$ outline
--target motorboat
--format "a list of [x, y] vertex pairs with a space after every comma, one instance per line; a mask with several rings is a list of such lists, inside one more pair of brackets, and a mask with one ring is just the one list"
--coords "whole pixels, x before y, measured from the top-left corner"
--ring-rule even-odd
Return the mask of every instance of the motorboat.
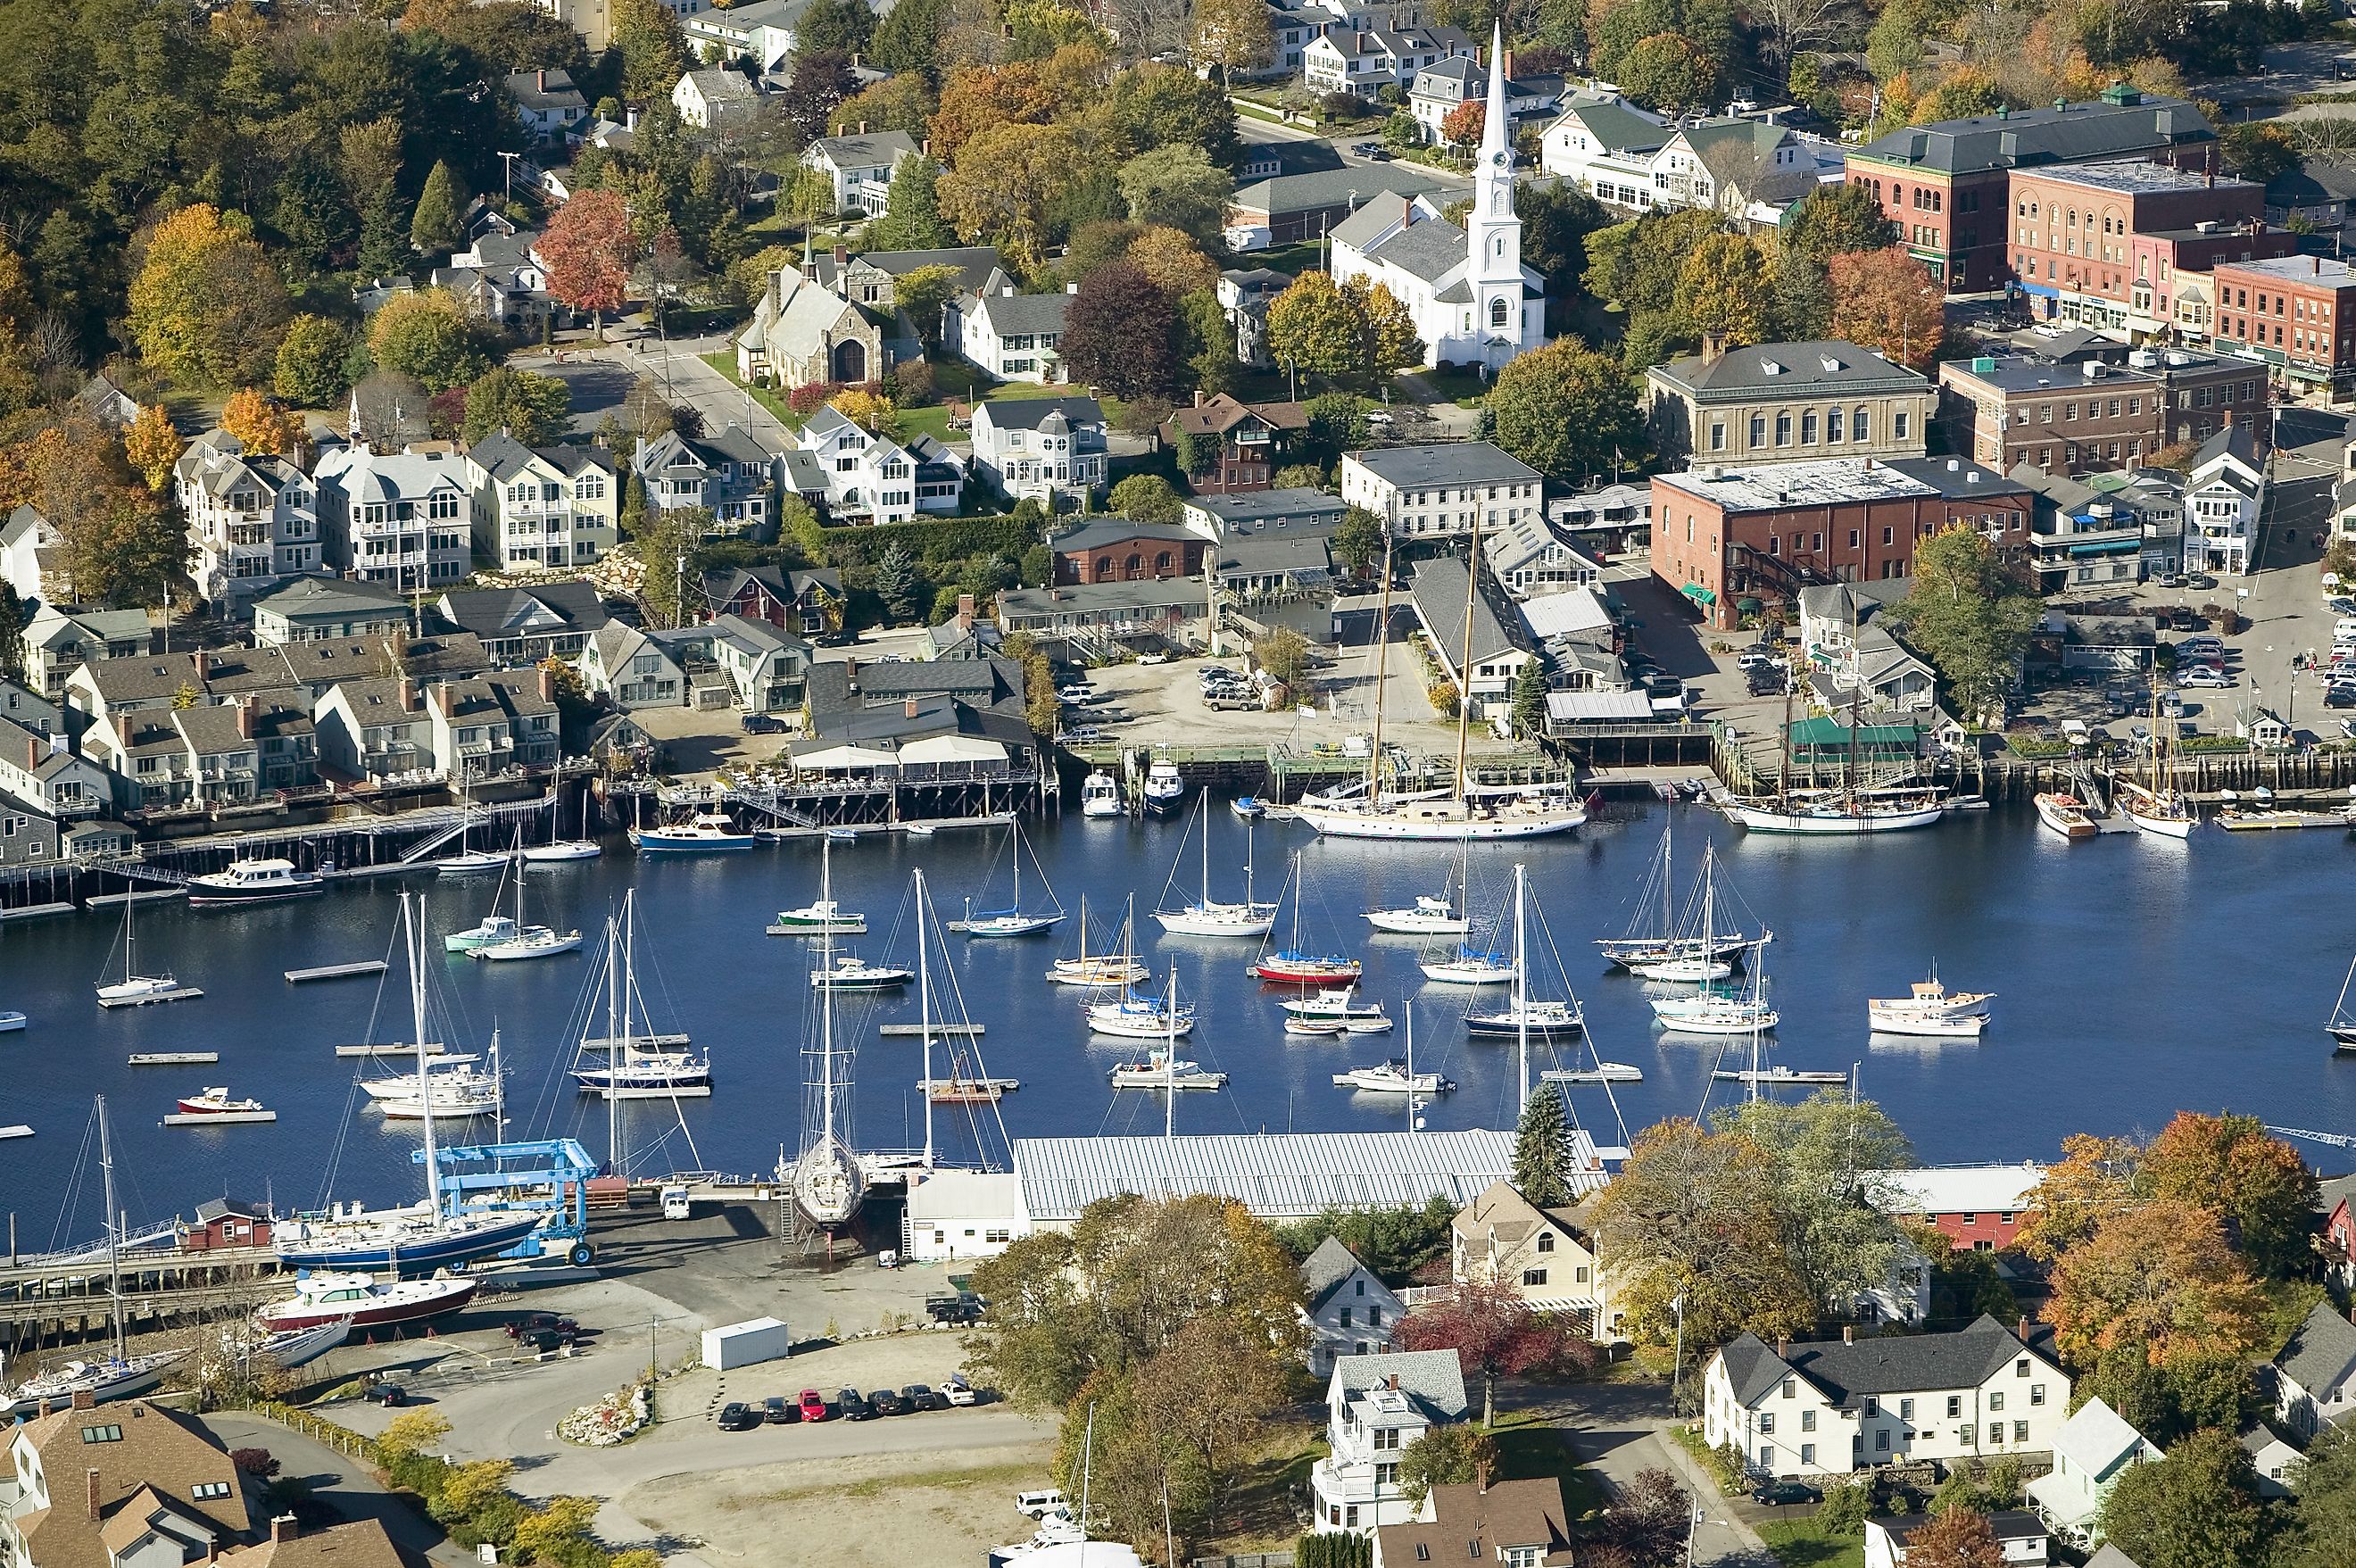
[[1526, 1036], [1529, 1039], [1547, 1041], [1572, 1037], [1583, 1033], [1583, 1017], [1576, 1003], [1556, 1000], [1534, 1000], [1495, 1010], [1472, 1013], [1464, 1018], [1468, 1033], [1474, 1037], [1516, 1039]]
[[477, 1278], [443, 1273], [426, 1278], [380, 1280], [368, 1273], [327, 1272], [309, 1274], [295, 1281], [294, 1294], [267, 1303], [255, 1310], [255, 1325], [273, 1334], [305, 1332], [340, 1322], [348, 1331], [425, 1321], [461, 1310], [473, 1301], [482, 1286]]
[[1089, 1005], [1084, 1011], [1090, 1033], [1130, 1038], [1173, 1039], [1190, 1035], [1195, 1026], [1195, 1009], [1190, 1004], [1180, 1004], [1173, 1009], [1156, 997], [1125, 994], [1120, 998]]
[[691, 854], [732, 852], [751, 849], [757, 841], [752, 832], [739, 831], [725, 812], [703, 811], [695, 813], [684, 822], [630, 830], [630, 840], [641, 854]]
[[1598, 1060], [1590, 1068], [1546, 1069], [1539, 1076], [1543, 1081], [1568, 1083], [1597, 1083], [1640, 1082], [1644, 1080], [1643, 1071], [1633, 1065]]
[[2067, 840], [2089, 839], [2099, 835], [2100, 828], [2086, 803], [2074, 795], [2064, 791], [2046, 791], [2035, 794], [2033, 801], [2038, 816], [2045, 827]]
[[838, 956], [830, 968], [822, 967], [812, 971], [809, 983], [813, 988], [830, 989], [837, 992], [889, 990], [906, 985], [915, 978], [913, 972], [905, 968], [866, 961], [854, 954], [846, 953]]
[[1441, 896], [1420, 895], [1410, 908], [1366, 911], [1364, 917], [1376, 931], [1396, 934], [1442, 936], [1462, 936], [1471, 929], [1468, 918], [1457, 912], [1451, 898]]
[[799, 908], [779, 910], [767, 929], [769, 935], [862, 935], [868, 929], [864, 912], [842, 910], [835, 900], [824, 899]]
[[1255, 796], [1245, 795], [1232, 798], [1229, 803], [1230, 811], [1239, 819], [1248, 822], [1259, 820], [1267, 814], [1267, 805]]
[[515, 919], [504, 914], [493, 911], [476, 926], [466, 930], [446, 934], [444, 940], [445, 951], [454, 954], [463, 954], [478, 948], [512, 940], [517, 933]]
[[1995, 993], [1948, 993], [1933, 971], [1929, 980], [1914, 983], [1907, 998], [1869, 999], [1869, 1028], [1876, 1033], [1941, 1037], [1977, 1037], [1988, 1023], [1987, 1006]]
[[[1245, 866], [1245, 895], [1241, 902], [1215, 899], [1211, 895], [1210, 884], [1208, 789], [1199, 796], [1199, 807], [1190, 829], [1201, 830], [1201, 879], [1198, 897], [1180, 907], [1158, 909], [1153, 916], [1167, 934], [1220, 938], [1263, 937], [1271, 930], [1278, 912], [1277, 903], [1258, 901], [1252, 897], [1252, 858], [1248, 847]], [[1169, 881], [1174, 883], [1178, 867], [1174, 864]], [[1179, 865], [1183, 861], [1184, 844], [1182, 839]]]
[[184, 989], [168, 971], [153, 974], [140, 974], [136, 961], [134, 909], [138, 901], [135, 890], [124, 896], [123, 937], [123, 962], [122, 979], [98, 984], [95, 992], [101, 1006], [114, 1007], [170, 999], [181, 993]]
[[1285, 1000], [1280, 1005], [1288, 1016], [1345, 1021], [1383, 1019], [1387, 1027], [1387, 1019], [1379, 1003], [1357, 1001], [1353, 989], [1344, 987], [1320, 990], [1312, 993]]
[[22, 1031], [27, 1026], [27, 1015], [20, 1011], [0, 1011], [0, 1033]]
[[1422, 961], [1419, 968], [1428, 980], [1440, 983], [1476, 986], [1510, 983], [1515, 976], [1514, 965], [1505, 958], [1497, 953], [1479, 952], [1462, 947], [1452, 958]]
[[1183, 806], [1185, 787], [1176, 764], [1163, 759], [1151, 762], [1141, 791], [1141, 804], [1147, 814], [1159, 818], [1173, 816]]
[[181, 1097], [175, 1102], [179, 1115], [231, 1117], [262, 1113], [267, 1109], [258, 1101], [250, 1098], [231, 1099], [225, 1086], [206, 1087], [199, 1094]]
[[847, 827], [830, 827], [824, 830], [822, 836], [824, 840], [830, 843], [857, 843], [860, 834], [853, 829]]
[[1417, 1094], [1436, 1094], [1453, 1090], [1456, 1084], [1435, 1072], [1410, 1073], [1404, 1059], [1395, 1059], [1332, 1075], [1333, 1085], [1367, 1092]]
[[1089, 819], [1117, 818], [1124, 814], [1118, 787], [1112, 777], [1099, 769], [1092, 772], [1084, 779], [1081, 794], [1081, 815]]
[[187, 884], [189, 907], [214, 908], [264, 904], [316, 895], [325, 890], [326, 879], [320, 872], [298, 870], [290, 861], [275, 857], [236, 861], [221, 871], [191, 876]]
[[1156, 1047], [1143, 1059], [1120, 1063], [1109, 1069], [1109, 1079], [1113, 1089], [1165, 1090], [1215, 1090], [1226, 1086], [1227, 1074], [1203, 1069], [1198, 1063], [1175, 1058], [1167, 1048]]

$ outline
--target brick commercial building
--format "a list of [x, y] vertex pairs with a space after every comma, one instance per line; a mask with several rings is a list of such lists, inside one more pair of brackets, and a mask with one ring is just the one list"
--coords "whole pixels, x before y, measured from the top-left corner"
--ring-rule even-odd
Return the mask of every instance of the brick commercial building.
[[2287, 255], [2297, 249], [2297, 236], [2265, 227], [2263, 187], [2148, 162], [2121, 162], [2051, 168], [2012, 170], [2009, 180], [2013, 274], [2034, 316], [2078, 323], [2137, 341], [2168, 329], [2173, 320], [2179, 274], [2210, 272], [2217, 263]]
[[2156, 161], [2206, 173], [2216, 166], [2216, 134], [2191, 102], [2114, 85], [2094, 101], [2018, 113], [2006, 112], [1896, 130], [1847, 154], [1847, 181], [1869, 188], [1886, 217], [1900, 225], [1907, 249], [1954, 294], [1989, 293], [2004, 288], [2011, 274], [2007, 218], [2009, 179], [2014, 169], [2127, 159]]
[[1892, 460], [1841, 459], [1736, 469], [1709, 466], [1654, 478], [1653, 573], [1694, 601], [1717, 630], [1735, 629], [1744, 599], [1795, 598], [1800, 587], [1836, 581], [1869, 581], [1910, 576], [1916, 544], [1952, 525], [1980, 530], [2010, 556], [2026, 553], [2033, 493], [1993, 467], [1946, 456]]
[[1974, 460], [2008, 470], [2022, 463], [2070, 474], [2131, 467], [2166, 445], [2167, 393], [2158, 377], [2141, 368], [2091, 360], [2066, 365], [2025, 356], [1947, 361], [1940, 367], [1944, 418], [1960, 447], [1967, 445]]
[[2350, 382], [2356, 369], [2356, 269], [2339, 260], [2314, 256], [2288, 256], [2271, 260], [2218, 264], [2212, 274], [2215, 346], [2222, 350], [2244, 352], [2261, 359], [2294, 386], [2327, 388], [2336, 392]]

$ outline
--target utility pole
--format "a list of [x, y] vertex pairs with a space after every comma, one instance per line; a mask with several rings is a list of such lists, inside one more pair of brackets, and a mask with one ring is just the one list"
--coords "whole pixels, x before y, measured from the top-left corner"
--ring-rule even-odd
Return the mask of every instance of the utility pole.
[[505, 195], [508, 201], [512, 202], [512, 176], [515, 160], [521, 155], [514, 151], [500, 151], [498, 156], [502, 159], [505, 172]]

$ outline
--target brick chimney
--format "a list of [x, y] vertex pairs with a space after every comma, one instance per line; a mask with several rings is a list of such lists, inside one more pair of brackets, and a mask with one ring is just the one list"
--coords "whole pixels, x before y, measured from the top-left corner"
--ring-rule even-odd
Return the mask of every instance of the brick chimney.
[[1842, 1332], [1844, 1345], [1851, 1345], [1855, 1344], [1855, 1325], [1844, 1325]]
[[1703, 338], [1701, 352], [1702, 363], [1706, 366], [1714, 366], [1723, 359], [1726, 349], [1725, 340], [1722, 335], [1716, 333], [1706, 333]]
[[[87, 1515], [91, 1522], [98, 1522], [102, 1516], [102, 1485], [100, 1469], [93, 1466], [85, 1470]], [[82, 1394], [78, 1392], [76, 1396], [76, 1408], [82, 1408]]]
[[855, 693], [858, 689], [859, 664], [857, 660], [853, 658], [845, 660], [847, 682], [850, 690]]
[[849, 256], [847, 246], [843, 244], [838, 243], [833, 250], [834, 260], [838, 267], [847, 266]]
[[1780, 1337], [1777, 1345], [1776, 1352], [1779, 1359], [1788, 1359], [1791, 1342], [1787, 1337]]
[[255, 732], [255, 713], [256, 700], [250, 695], [239, 699], [235, 704], [238, 731], [241, 738], [252, 739]]
[[193, 657], [195, 678], [200, 684], [208, 681], [209, 676], [210, 658], [209, 651], [198, 650]]
[[2017, 1337], [2026, 1343], [2030, 1335], [2031, 1322], [2026, 1316], [2021, 1316], [2018, 1321]]
[[417, 710], [419, 695], [416, 682], [412, 679], [403, 678], [398, 683], [398, 698], [400, 706], [403, 712], [413, 712]]
[[553, 671], [543, 664], [537, 669], [539, 693], [541, 701], [553, 703], [555, 698], [555, 677]]
[[294, 1515], [289, 1513], [273, 1517], [270, 1522], [270, 1540], [274, 1544], [284, 1543], [296, 1540], [299, 1534], [299, 1526]]
[[543, 68], [536, 70], [536, 83], [538, 90], [544, 92], [547, 86], [547, 72]]
[[43, 752], [43, 746], [38, 736], [28, 736], [27, 745], [27, 766], [28, 770], [37, 770], [42, 759]]
[[91, 1390], [86, 1387], [76, 1390], [71, 1399], [71, 1408], [78, 1410], [86, 1410], [94, 1409], [95, 1400]]
[[961, 592], [958, 600], [957, 621], [961, 631], [969, 632], [974, 625], [977, 610], [976, 597], [973, 594]]
[[903, 713], [905, 718], [914, 719], [917, 716], [919, 708], [918, 700], [914, 697], [904, 698]]

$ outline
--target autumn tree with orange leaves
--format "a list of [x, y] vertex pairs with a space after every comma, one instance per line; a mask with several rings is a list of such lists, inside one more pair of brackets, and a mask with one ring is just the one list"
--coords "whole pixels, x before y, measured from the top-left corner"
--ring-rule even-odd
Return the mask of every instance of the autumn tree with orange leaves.
[[295, 415], [253, 388], [245, 388], [231, 395], [225, 403], [220, 417], [220, 428], [238, 440], [244, 453], [255, 455], [284, 454], [294, 448], [302, 439], [302, 426]]
[[2155, 1368], [2186, 1357], [2241, 1356], [2257, 1348], [2263, 1339], [2266, 1301], [2241, 1258], [2230, 1249], [2218, 1217], [2205, 1208], [2176, 1200], [2155, 1200], [2114, 1216], [2062, 1255], [2054, 1267], [2049, 1312], [2062, 1353], [2075, 1366], [2089, 1366], [2114, 1346], [2140, 1345]]
[[2006, 1568], [2007, 1559], [1987, 1517], [1967, 1508], [1950, 1508], [1907, 1535], [1904, 1551], [1907, 1568]]
[[2314, 1175], [2290, 1146], [2267, 1135], [2264, 1124], [2254, 1116], [2180, 1112], [2143, 1154], [2140, 1176], [2153, 1197], [2197, 1205], [2233, 1223], [2238, 1247], [2255, 1273], [2280, 1277], [2312, 1260], [2311, 1238], [2318, 1187]]
[[123, 436], [126, 456], [151, 493], [161, 494], [170, 483], [174, 467], [185, 446], [161, 403], [142, 406], [137, 416]]
[[603, 315], [619, 311], [625, 301], [636, 248], [626, 199], [614, 190], [592, 189], [580, 192], [559, 208], [547, 225], [536, 250], [547, 264], [550, 294], [571, 309], [590, 312], [601, 324]]
[[1826, 264], [1832, 300], [1828, 335], [1872, 349], [1891, 360], [1919, 371], [1932, 363], [1944, 336], [1944, 290], [1923, 264], [1895, 246], [1884, 251], [1834, 255]]

